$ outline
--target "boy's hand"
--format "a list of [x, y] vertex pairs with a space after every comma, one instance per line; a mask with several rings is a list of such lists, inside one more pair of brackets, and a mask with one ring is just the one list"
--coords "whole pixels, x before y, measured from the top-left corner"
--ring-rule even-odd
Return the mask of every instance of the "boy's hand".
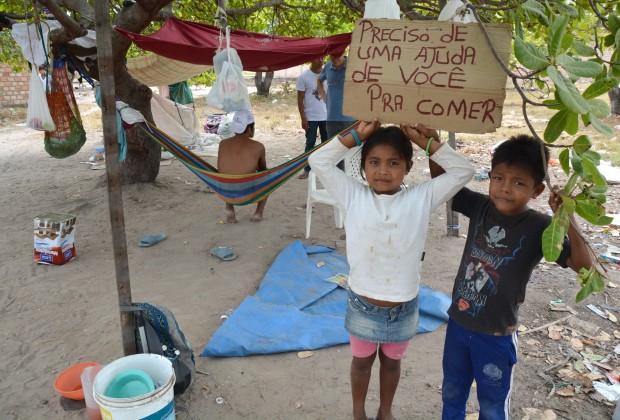
[[549, 200], [548, 201], [549, 205], [554, 213], [558, 210], [559, 206], [563, 203], [561, 196], [559, 193], [560, 191], [560, 187], [558, 186], [554, 186], [550, 192]]
[[371, 122], [362, 121], [358, 127], [355, 131], [356, 131], [359, 137], [362, 142], [366, 141], [381, 125], [377, 118]]
[[427, 128], [421, 124], [412, 125], [407, 123], [401, 123], [400, 127], [401, 129], [409, 139], [411, 141], [424, 150], [427, 146], [428, 142], [430, 138], [434, 138], [439, 143], [439, 135], [437, 131]]

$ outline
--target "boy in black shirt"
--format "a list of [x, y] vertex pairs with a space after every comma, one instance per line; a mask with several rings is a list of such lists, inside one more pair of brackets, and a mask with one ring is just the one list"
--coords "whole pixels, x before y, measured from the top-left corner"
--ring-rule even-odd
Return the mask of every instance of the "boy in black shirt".
[[[464, 419], [466, 403], [473, 380], [476, 380], [481, 419], [505, 419], [510, 417], [510, 400], [513, 370], [516, 360], [518, 310], [525, 297], [525, 290], [533, 269], [542, 257], [542, 233], [550, 223], [551, 217], [528, 208], [529, 200], [541, 194], [545, 187], [543, 183], [549, 152], [545, 145], [543, 157], [540, 144], [530, 136], [522, 135], [511, 138], [497, 147], [492, 158], [488, 196], [464, 188], [453, 198], [452, 209], [470, 218], [467, 239], [453, 289], [444, 349], [443, 364], [444, 377], [442, 389], [443, 410], [442, 419]], [[591, 268], [593, 260], [572, 216], [570, 227], [557, 263], [578, 272], [582, 268]], [[552, 190], [549, 200], [550, 207], [555, 212], [563, 201]], [[438, 176], [443, 170], [431, 163], [431, 176]]]

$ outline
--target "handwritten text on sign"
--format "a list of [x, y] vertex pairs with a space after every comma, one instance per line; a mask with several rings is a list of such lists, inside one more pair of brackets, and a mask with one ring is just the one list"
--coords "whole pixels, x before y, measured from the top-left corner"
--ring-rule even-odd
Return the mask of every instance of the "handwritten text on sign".
[[[480, 28], [474, 24], [458, 24], [450, 22], [415, 22], [383, 19], [371, 20], [362, 19], [356, 22], [347, 64], [343, 113], [364, 121], [376, 118], [385, 123], [421, 123], [433, 128], [457, 132], [482, 133], [495, 131], [501, 124], [502, 111], [505, 94], [506, 75], [494, 56]], [[510, 52], [511, 38], [510, 25], [488, 25], [487, 30], [501, 59], [506, 63]]]

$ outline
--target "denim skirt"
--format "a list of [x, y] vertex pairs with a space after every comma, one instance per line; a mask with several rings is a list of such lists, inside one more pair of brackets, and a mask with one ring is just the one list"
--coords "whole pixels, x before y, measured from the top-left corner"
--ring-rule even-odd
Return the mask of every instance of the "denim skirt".
[[418, 297], [390, 308], [377, 306], [370, 303], [362, 297], [349, 290], [345, 322], [345, 329], [353, 336], [366, 341], [380, 343], [397, 343], [409, 341], [417, 332], [419, 317]]

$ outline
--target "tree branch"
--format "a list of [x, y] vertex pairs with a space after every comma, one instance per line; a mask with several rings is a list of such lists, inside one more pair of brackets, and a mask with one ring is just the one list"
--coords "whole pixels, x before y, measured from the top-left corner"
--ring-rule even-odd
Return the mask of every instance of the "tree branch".
[[247, 16], [261, 9], [270, 7], [287, 5], [285, 0], [268, 0], [270, 1], [262, 2], [258, 3], [252, 7], [240, 9], [226, 9], [226, 14], [233, 17], [242, 16]]
[[87, 29], [72, 18], [64, 11], [56, 1], [52, 0], [38, 0], [38, 3], [47, 8], [54, 17], [63, 27], [55, 30], [50, 33], [50, 42], [55, 43], [65, 43], [72, 40], [87, 35]]

